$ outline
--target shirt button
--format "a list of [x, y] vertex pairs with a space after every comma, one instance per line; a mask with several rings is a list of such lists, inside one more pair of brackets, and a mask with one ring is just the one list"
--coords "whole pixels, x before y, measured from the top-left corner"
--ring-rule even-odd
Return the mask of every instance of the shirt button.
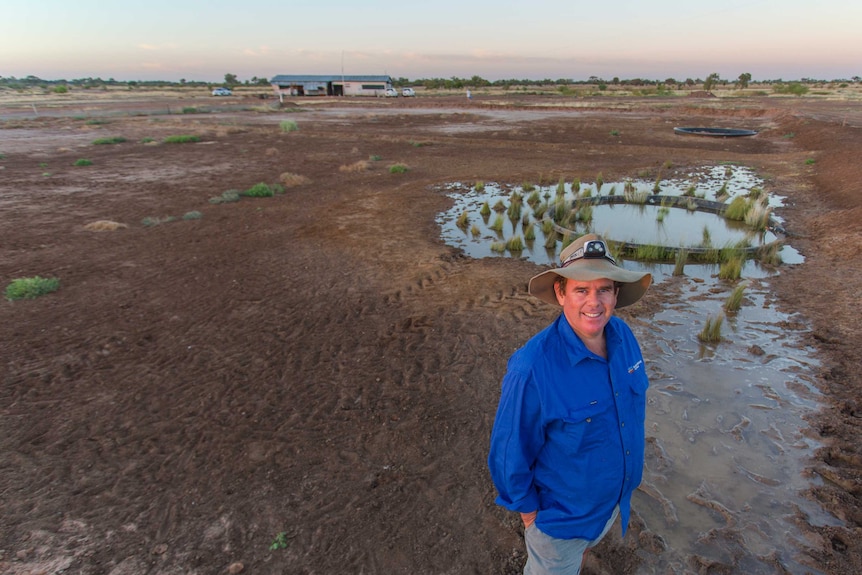
[[621, 424], [622, 427], [625, 427], [625, 423], [623, 421]]
[[586, 421], [588, 423], [592, 422], [591, 421], [591, 418], [587, 418]]
[[626, 455], [630, 455], [630, 450], [626, 450]]

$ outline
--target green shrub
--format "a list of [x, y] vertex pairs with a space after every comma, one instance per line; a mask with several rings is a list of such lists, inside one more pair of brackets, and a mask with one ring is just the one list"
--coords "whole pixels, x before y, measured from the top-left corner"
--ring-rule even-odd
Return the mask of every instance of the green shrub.
[[516, 235], [509, 239], [506, 243], [506, 249], [510, 252], [520, 252], [524, 249], [524, 245], [521, 236]]
[[482, 206], [480, 210], [480, 214], [484, 217], [488, 217], [491, 213], [491, 209], [487, 201], [485, 201]]
[[113, 137], [109, 137], [96, 139], [91, 143], [94, 145], [108, 145], [122, 143], [126, 141], [126, 138], [118, 136]]
[[524, 237], [525, 241], [532, 241], [536, 239], [535, 231], [535, 227], [532, 223], [528, 223], [524, 228]]
[[199, 113], [199, 109], [195, 107], [191, 106], [192, 107], [183, 107], [182, 110], [182, 114], [195, 114]]
[[197, 220], [202, 218], [203, 214], [199, 211], [192, 211], [185, 213], [182, 217], [182, 219], [187, 221], [190, 220]]
[[31, 299], [56, 291], [59, 287], [60, 280], [56, 278], [43, 278], [38, 276], [27, 278], [20, 278], [12, 280], [5, 290], [5, 296], [8, 300]]
[[52, 91], [57, 94], [64, 94], [68, 92], [69, 91], [67, 86], [63, 85], [59, 85], [54, 87]]
[[282, 120], [279, 125], [282, 132], [287, 133], [299, 130], [298, 124], [292, 120]]
[[77, 166], [89, 166], [93, 164], [92, 160], [86, 159], [79, 159], [72, 165]]
[[374, 162], [379, 161], [382, 159], [381, 156], [377, 155], [370, 155], [369, 158], [369, 160]]
[[275, 190], [269, 185], [265, 183], [261, 182], [261, 183], [256, 184], [247, 190], [241, 193], [241, 195], [249, 197], [271, 197], [275, 195]]
[[469, 213], [465, 210], [459, 217], [456, 222], [456, 224], [459, 228], [464, 229], [466, 228], [469, 222]]
[[163, 143], [192, 143], [200, 141], [200, 137], [193, 135], [172, 135], [164, 138]]
[[733, 199], [724, 212], [724, 217], [727, 219], [739, 221], [743, 221], [751, 206], [750, 201], [741, 196], [738, 196]]
[[744, 262], [744, 257], [734, 257], [725, 261], [720, 264], [718, 277], [721, 279], [732, 280], [740, 279], [742, 269]]
[[398, 173], [406, 173], [409, 168], [405, 164], [401, 163], [397, 163], [390, 166], [388, 171], [393, 174]]

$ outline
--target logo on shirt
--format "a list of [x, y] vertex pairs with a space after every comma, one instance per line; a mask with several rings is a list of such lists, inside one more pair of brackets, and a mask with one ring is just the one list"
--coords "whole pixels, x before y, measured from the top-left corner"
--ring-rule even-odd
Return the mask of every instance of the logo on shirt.
[[643, 360], [639, 360], [637, 363], [631, 366], [627, 370], [629, 374], [631, 374], [636, 371], [642, 366], [643, 362]]

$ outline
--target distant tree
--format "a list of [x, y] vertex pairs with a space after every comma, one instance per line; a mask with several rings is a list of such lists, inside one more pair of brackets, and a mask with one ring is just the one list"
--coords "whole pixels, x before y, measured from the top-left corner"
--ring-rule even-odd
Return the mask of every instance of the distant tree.
[[239, 84], [236, 74], [226, 73], [224, 77], [224, 83], [229, 86], [233, 86]]
[[616, 85], [620, 84], [620, 80], [619, 77], [614, 77], [612, 80], [612, 84]]
[[664, 80], [664, 84], [669, 85], [673, 85], [677, 84], [677, 82], [674, 78], [670, 77]]
[[720, 77], [718, 73], [711, 73], [706, 79], [703, 84], [703, 87], [706, 92], [710, 92], [717, 84], [720, 80]]
[[858, 76], [854, 76], [851, 78], [853, 82], [858, 83], [861, 81], [862, 81], [862, 77], [861, 79], [860, 76], [856, 75]]
[[685, 81], [686, 86], [690, 87], [694, 85], [695, 83], [694, 79], [688, 78]]
[[743, 73], [737, 78], [736, 86], [741, 89], [746, 89], [752, 77], [750, 73]]

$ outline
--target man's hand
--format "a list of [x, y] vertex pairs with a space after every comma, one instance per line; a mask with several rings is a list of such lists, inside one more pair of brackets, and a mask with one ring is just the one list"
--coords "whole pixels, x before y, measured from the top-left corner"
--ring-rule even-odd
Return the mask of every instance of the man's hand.
[[530, 527], [535, 521], [537, 516], [537, 510], [529, 513], [520, 513], [521, 517], [524, 524], [525, 529]]

